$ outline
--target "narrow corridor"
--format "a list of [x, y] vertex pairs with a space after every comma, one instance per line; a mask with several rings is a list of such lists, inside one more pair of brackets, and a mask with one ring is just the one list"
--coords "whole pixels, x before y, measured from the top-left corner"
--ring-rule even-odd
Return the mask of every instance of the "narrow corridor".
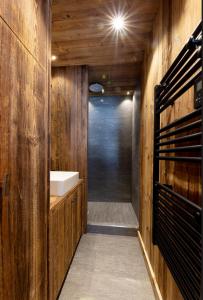
[[134, 237], [116, 236], [93, 234], [85, 234], [82, 238], [65, 282], [60, 295], [59, 300], [132, 300], [155, 300], [152, 288], [145, 265], [138, 239]]

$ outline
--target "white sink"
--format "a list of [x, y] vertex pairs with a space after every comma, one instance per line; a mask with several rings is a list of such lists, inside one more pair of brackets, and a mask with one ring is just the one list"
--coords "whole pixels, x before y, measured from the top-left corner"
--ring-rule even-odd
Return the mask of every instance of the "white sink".
[[79, 172], [73, 172], [55, 171], [51, 171], [50, 174], [50, 195], [53, 196], [62, 196], [72, 189], [78, 182], [79, 180]]

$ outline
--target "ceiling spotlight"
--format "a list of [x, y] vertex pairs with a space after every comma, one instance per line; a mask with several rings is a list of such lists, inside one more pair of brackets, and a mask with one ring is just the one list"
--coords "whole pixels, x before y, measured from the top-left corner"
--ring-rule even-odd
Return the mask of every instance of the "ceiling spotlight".
[[122, 31], [125, 27], [125, 20], [123, 16], [119, 15], [114, 17], [113, 16], [112, 22], [112, 26], [114, 29], [114, 30], [118, 31]]
[[130, 91], [126, 91], [128, 92], [125, 94], [130, 95]]
[[52, 55], [51, 60], [54, 61], [58, 58], [57, 57], [56, 55]]

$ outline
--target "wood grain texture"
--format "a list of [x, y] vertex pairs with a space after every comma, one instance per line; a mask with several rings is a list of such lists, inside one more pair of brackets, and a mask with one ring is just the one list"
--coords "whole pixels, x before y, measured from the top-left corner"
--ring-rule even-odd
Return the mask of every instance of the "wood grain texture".
[[5, 22], [20, 41], [28, 51], [34, 58], [36, 60], [46, 69], [47, 65], [47, 54], [45, 50], [49, 45], [46, 37], [47, 35], [47, 30], [49, 30], [49, 13], [46, 13], [50, 10], [51, 0], [30, 0], [32, 1], [22, 0], [17, 1], [15, 0], [1, 0], [0, 5], [0, 15]]
[[[48, 168], [48, 103], [49, 97], [48, 88], [49, 48], [49, 32], [50, 4], [49, 0], [43, 1], [29, 1], [29, 4], [24, 1], [10, 1], [2, 0], [0, 4], [0, 99], [0, 134], [2, 139], [0, 145], [0, 182], [4, 182], [7, 175], [7, 184], [3, 192], [3, 198], [1, 199], [0, 216], [0, 299], [39, 300], [47, 298], [47, 250]], [[38, 51], [29, 45], [36, 45], [38, 40]]]
[[[131, 97], [132, 96], [136, 86], [138, 85], [138, 83], [142, 68], [142, 64], [138, 63], [134, 64], [121, 64], [117, 65], [97, 66], [89, 66], [89, 84], [97, 82], [103, 85], [104, 89], [104, 94], [100, 94], [96, 93], [96, 95], [112, 95], [110, 96], [116, 95], [120, 96], [125, 95], [126, 97], [127, 92], [130, 92]], [[90, 95], [95, 95], [95, 93], [90, 92]]]
[[51, 166], [52, 170], [71, 171], [80, 171], [80, 178], [84, 179], [87, 178], [87, 125], [88, 99], [87, 101], [88, 93], [88, 84], [87, 69], [84, 67], [68, 67], [66, 68], [52, 68], [52, 89], [51, 112], [52, 121], [51, 124]]
[[[53, 66], [87, 65], [91, 66], [90, 71], [90, 82], [98, 82], [104, 85], [105, 95], [126, 95], [126, 91], [130, 91], [132, 95], [135, 88], [135, 84], [141, 73], [141, 63], [144, 58], [144, 51], [151, 34], [153, 21], [159, 6], [159, 0], [126, 0], [122, 1], [112, 0], [94, 0], [90, 1], [86, 0], [72, 1], [67, 0], [63, 1], [54, 0], [52, 7], [53, 11], [52, 26], [53, 30], [52, 41], [52, 53], [57, 56], [57, 60], [52, 62]], [[126, 15], [127, 32], [118, 34], [113, 31], [111, 22], [113, 16], [120, 13]]]
[[[58, 60], [54, 62], [54, 66], [81, 65], [85, 64], [90, 65], [102, 65], [126, 63], [134, 63], [143, 59], [144, 46], [152, 29], [153, 20], [158, 8], [159, 0], [148, 0], [144, 1], [138, 0], [127, 0], [119, 2], [115, 0], [107, 0], [103, 1], [97, 0], [90, 1], [86, 0], [72, 1], [65, 0], [63, 1], [53, 0], [53, 17], [52, 21], [53, 31], [52, 49], [54, 54], [58, 56]], [[126, 16], [127, 29], [127, 33], [118, 35], [112, 30], [112, 17], [121, 12]]]
[[[144, 68], [143, 73], [144, 76], [142, 90], [143, 95], [141, 105], [141, 191], [140, 230], [143, 242], [151, 263], [161, 293], [164, 300], [183, 299], [171, 274], [168, 269], [164, 260], [157, 247], [154, 247], [152, 243], [152, 178], [153, 156], [153, 102], [154, 86], [159, 83], [165, 73], [194, 30], [201, 20], [201, 1], [185, 0], [187, 1], [177, 0], [170, 1], [161, 1], [161, 8], [154, 24], [153, 36], [146, 51]], [[200, 179], [200, 168], [191, 164], [186, 166], [184, 163], [174, 162], [162, 162], [160, 176], [162, 182], [173, 185], [174, 190], [184, 195], [195, 202], [200, 203], [201, 196]], [[191, 89], [171, 108], [170, 108], [163, 114], [161, 119], [162, 125], [166, 124], [192, 111], [193, 109], [193, 90]]]
[[[65, 201], [61, 201], [50, 213], [49, 226], [49, 294], [49, 299], [55, 300], [64, 278], [64, 274], [66, 273], [65, 262], [65, 243], [64, 245], [65, 237], [65, 212], [71, 216], [71, 200], [70, 203], [70, 214], [68, 207], [65, 208]], [[68, 253], [67, 256], [71, 256], [71, 253]], [[66, 240], [68, 240], [68, 236], [66, 236]]]
[[50, 213], [50, 217], [49, 222], [50, 222], [49, 237], [49, 300], [55, 300], [60, 290], [66, 274], [68, 270], [82, 233], [81, 229], [82, 219], [82, 204], [83, 198], [81, 193], [82, 189], [83, 181], [81, 180], [68, 194], [62, 197], [51, 197], [50, 201], [52, 202]]
[[88, 72], [87, 67], [82, 67], [52, 68], [52, 89], [51, 112], [51, 170], [72, 171], [78, 171], [80, 174], [80, 178], [84, 179], [83, 190], [83, 194], [84, 200], [82, 204], [83, 206], [83, 218], [82, 216], [83, 223], [82, 227], [84, 232], [86, 230], [87, 210], [87, 177], [88, 179], [87, 170], [87, 133], [88, 111]]

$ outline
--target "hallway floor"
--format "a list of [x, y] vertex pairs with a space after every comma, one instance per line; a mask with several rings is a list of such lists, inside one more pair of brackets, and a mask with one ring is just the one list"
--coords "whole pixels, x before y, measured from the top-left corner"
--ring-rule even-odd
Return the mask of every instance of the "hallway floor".
[[88, 224], [95, 225], [99, 225], [106, 226], [110, 225], [117, 226], [129, 227], [133, 228], [137, 228], [139, 227], [137, 219], [131, 203], [107, 202], [88, 202]]
[[74, 259], [61, 293], [59, 300], [155, 300], [154, 295], [145, 265], [138, 239], [134, 237], [116, 236], [93, 234], [87, 234], [82, 237]]

